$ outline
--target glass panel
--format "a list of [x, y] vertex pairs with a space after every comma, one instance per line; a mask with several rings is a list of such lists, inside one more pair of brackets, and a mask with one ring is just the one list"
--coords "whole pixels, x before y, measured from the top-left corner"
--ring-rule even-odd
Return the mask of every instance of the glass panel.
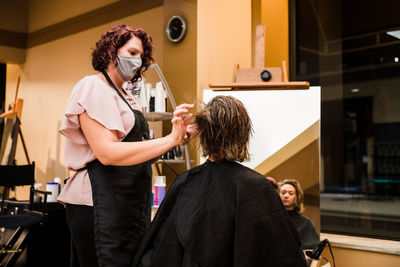
[[310, 81], [311, 85], [321, 86], [321, 165], [322, 169], [321, 186], [321, 231], [326, 232], [400, 240], [400, 61], [400, 17], [396, 14], [400, 6], [399, 1], [363, 1], [362, 5], [356, 5], [355, 1], [298, 0], [295, 9], [291, 9], [291, 16], [296, 16], [295, 52], [296, 56], [296, 81]]

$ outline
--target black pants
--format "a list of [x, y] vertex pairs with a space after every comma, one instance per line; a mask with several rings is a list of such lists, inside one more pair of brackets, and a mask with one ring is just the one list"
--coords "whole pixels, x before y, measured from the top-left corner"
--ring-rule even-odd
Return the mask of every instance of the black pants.
[[69, 229], [71, 233], [71, 267], [98, 267], [95, 245], [94, 236], [93, 207], [82, 205], [78, 205], [66, 204], [66, 214], [67, 222]]

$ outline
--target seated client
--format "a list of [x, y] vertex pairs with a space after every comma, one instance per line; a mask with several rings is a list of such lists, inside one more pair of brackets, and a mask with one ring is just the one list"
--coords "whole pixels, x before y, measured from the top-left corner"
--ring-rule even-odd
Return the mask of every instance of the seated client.
[[251, 121], [243, 104], [232, 96], [216, 96], [195, 116], [195, 125], [203, 155], [208, 158], [205, 163], [186, 172], [176, 178], [163, 201], [139, 249], [133, 265], [144, 267], [151, 266], [207, 266], [211, 267], [236, 266], [268, 266], [307, 267], [296, 231], [291, 223], [278, 195], [270, 183], [260, 174], [238, 163], [249, 158], [248, 145], [252, 129]]
[[304, 211], [304, 207], [303, 203], [304, 195], [302, 188], [300, 184], [297, 180], [291, 179], [286, 179], [279, 183], [278, 182], [280, 196], [282, 200], [283, 204], [285, 208], [288, 212], [290, 220], [296, 228], [299, 234], [302, 245], [302, 249], [312, 249], [320, 243], [320, 239], [318, 234], [309, 218], [305, 216], [300, 214]]

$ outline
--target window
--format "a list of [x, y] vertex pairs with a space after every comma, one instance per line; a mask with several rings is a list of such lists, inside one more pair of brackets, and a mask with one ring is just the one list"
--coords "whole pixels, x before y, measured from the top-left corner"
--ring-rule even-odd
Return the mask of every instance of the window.
[[290, 0], [290, 70], [291, 80], [308, 81], [314, 86], [321, 86], [321, 196], [320, 200], [321, 212], [321, 231], [325, 232], [400, 240], [400, 17], [397, 13], [400, 8], [400, 2], [396, 0], [365, 1], [329, 0]]

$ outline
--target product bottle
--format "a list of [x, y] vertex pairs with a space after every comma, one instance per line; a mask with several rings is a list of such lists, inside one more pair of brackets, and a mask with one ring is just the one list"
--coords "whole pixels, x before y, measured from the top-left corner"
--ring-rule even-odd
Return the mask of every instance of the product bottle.
[[50, 192], [51, 194], [47, 196], [47, 202], [57, 202], [57, 198], [59, 193], [59, 184], [58, 184], [54, 182], [47, 182], [46, 185], [46, 191]]
[[54, 180], [54, 182], [58, 184], [59, 189], [58, 192], [58, 196], [61, 192], [61, 178], [57, 177], [55, 177]]
[[149, 127], [149, 139], [154, 139], [155, 137], [154, 132], [154, 128], [153, 127]]
[[183, 152], [182, 154], [184, 147], [182, 146], [176, 146], [175, 149], [175, 159], [178, 160], [183, 160]]
[[165, 196], [166, 182], [166, 176], [154, 176], [154, 207], [159, 207]]
[[164, 97], [164, 108], [163, 106], [164, 112], [167, 112], [167, 107], [168, 97], [167, 92], [165, 89], [163, 93]]
[[154, 187], [152, 190], [151, 202], [151, 206], [154, 207]]
[[145, 85], [142, 79], [141, 81], [140, 81], [136, 83], [138, 87], [139, 91], [139, 97], [138, 101], [141, 107], [142, 107], [142, 111], [145, 112], [147, 108], [148, 103], [146, 99]]
[[152, 86], [152, 84], [150, 83], [145, 83], [144, 85], [145, 91], [144, 89], [145, 96], [146, 106], [145, 110], [146, 112], [150, 112], [149, 106], [150, 102], [150, 93]]
[[163, 107], [165, 102], [164, 101], [163, 89], [161, 81], [156, 83], [155, 96], [155, 112], [165, 112], [165, 108]]
[[154, 112], [155, 110], [155, 89], [153, 88], [151, 88], [150, 93], [149, 108], [149, 112]]

